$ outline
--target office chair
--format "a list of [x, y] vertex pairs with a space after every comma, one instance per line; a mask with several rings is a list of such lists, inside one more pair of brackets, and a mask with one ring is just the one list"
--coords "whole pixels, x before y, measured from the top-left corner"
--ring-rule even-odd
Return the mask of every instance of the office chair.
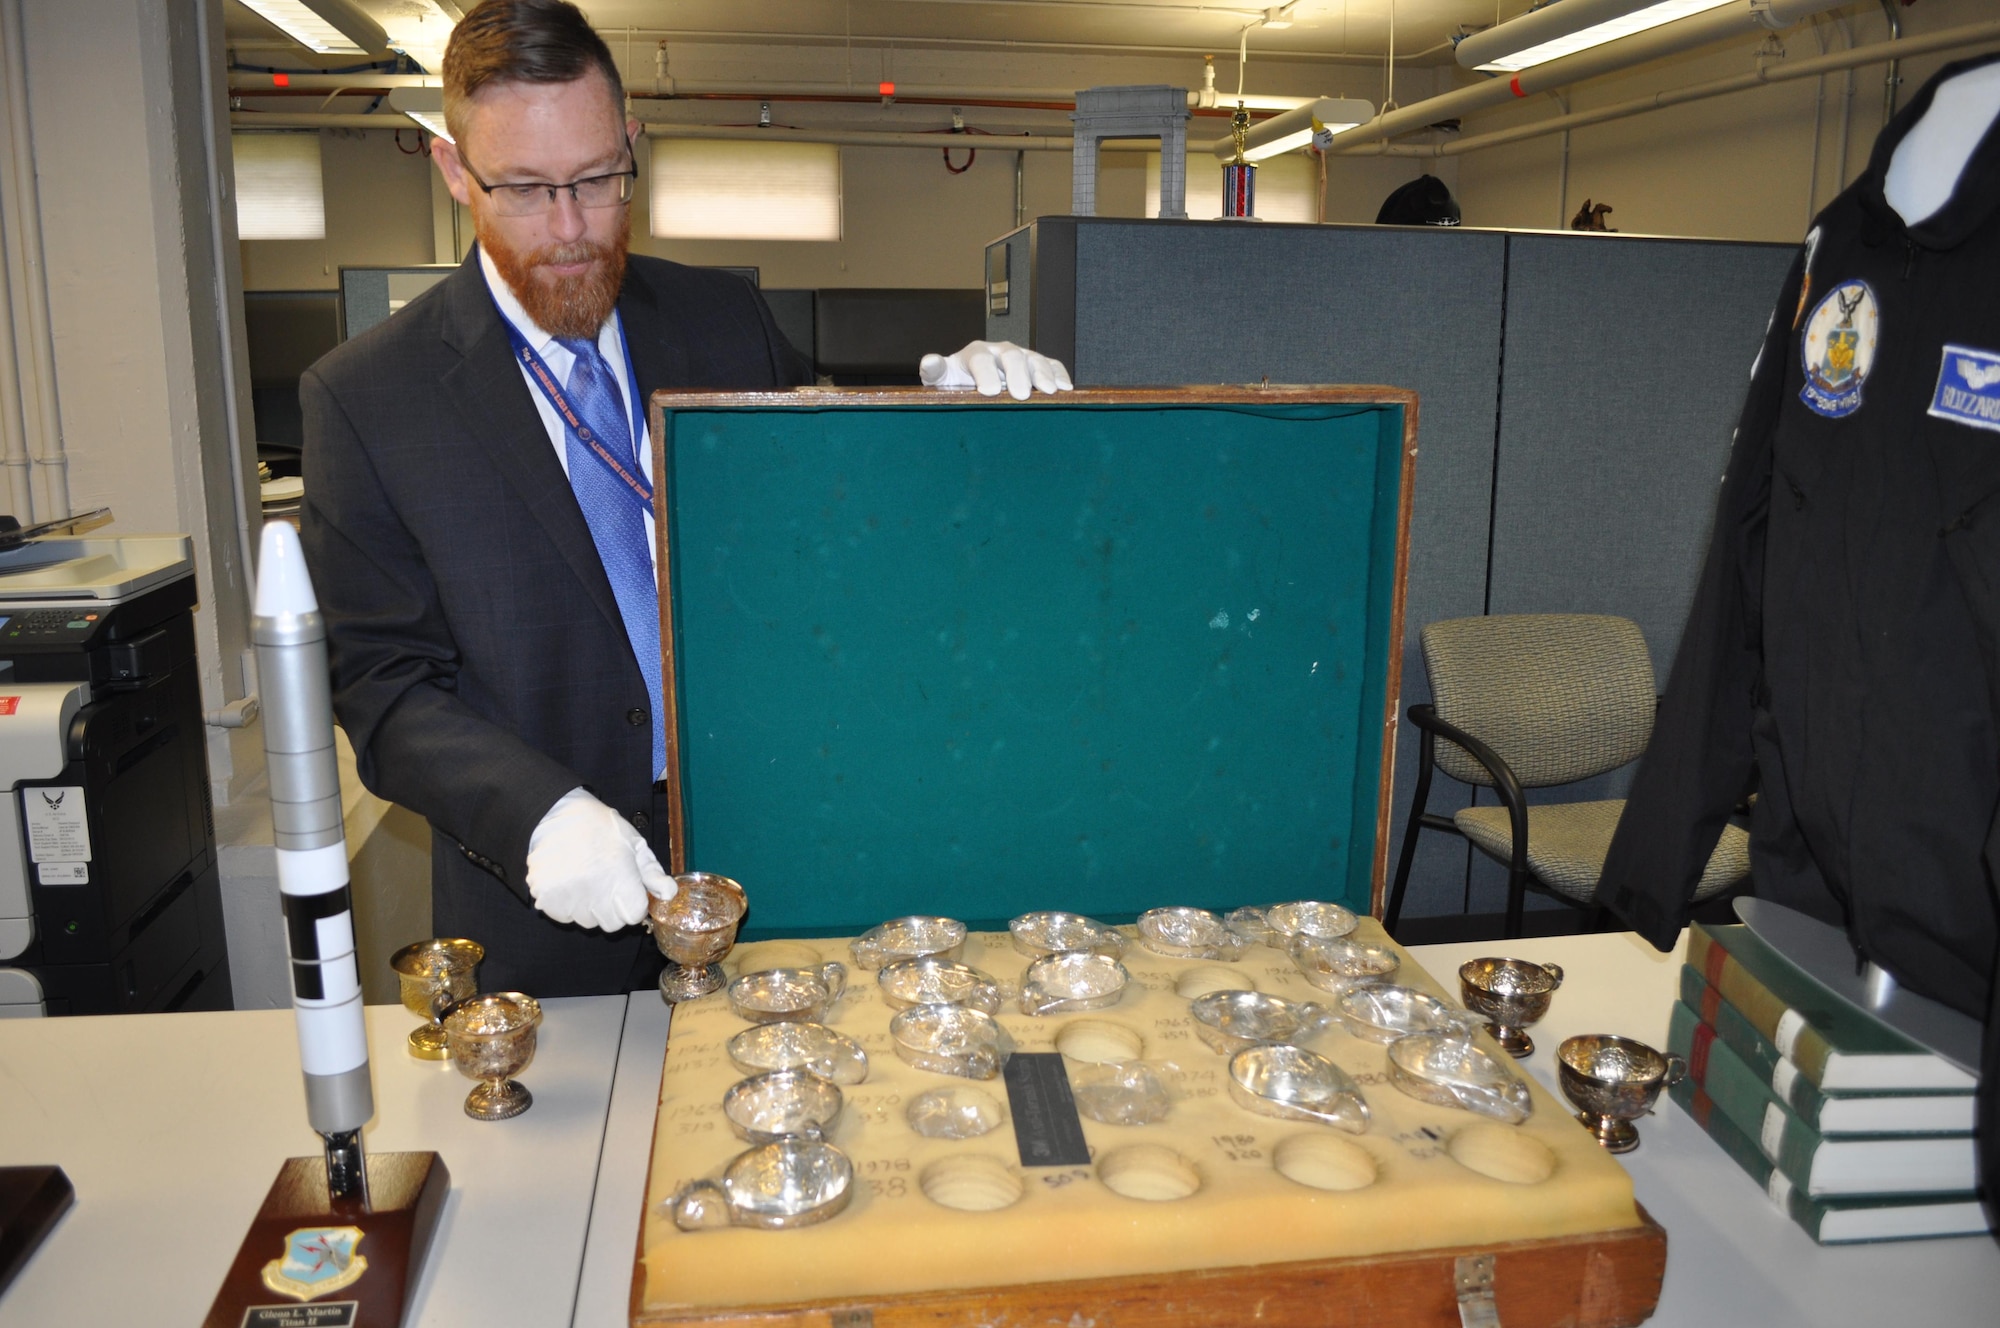
[[[1461, 618], [1430, 623], [1419, 636], [1434, 702], [1410, 707], [1407, 716], [1422, 732], [1418, 781], [1384, 924], [1393, 931], [1398, 919], [1420, 831], [1431, 828], [1459, 834], [1509, 869], [1505, 937], [1520, 936], [1525, 890], [1531, 880], [1561, 899], [1597, 914], [1596, 889], [1624, 804], [1623, 799], [1529, 805], [1524, 790], [1574, 782], [1612, 771], [1638, 758], [1649, 742], [1657, 701], [1649, 653], [1639, 626], [1625, 618], [1597, 615], [1518, 615]], [[1693, 897], [1702, 901], [1745, 881], [1749, 874], [1748, 834], [1737, 825], [1726, 826]], [[1426, 811], [1434, 767], [1463, 782], [1495, 789], [1501, 805], [1466, 807], [1448, 818]]]

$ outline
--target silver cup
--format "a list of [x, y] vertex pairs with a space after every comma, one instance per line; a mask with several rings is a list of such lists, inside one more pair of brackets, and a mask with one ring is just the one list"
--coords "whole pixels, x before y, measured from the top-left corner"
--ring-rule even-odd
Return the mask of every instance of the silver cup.
[[519, 1115], [533, 1105], [530, 1091], [511, 1077], [523, 1071], [534, 1057], [542, 1011], [536, 999], [518, 992], [481, 994], [459, 1002], [445, 1018], [450, 1058], [462, 1075], [479, 1080], [463, 1104], [467, 1115], [479, 1120], [496, 1121]]
[[1459, 970], [1462, 1002], [1467, 1010], [1487, 1021], [1486, 1027], [1508, 1053], [1518, 1059], [1531, 1055], [1535, 1046], [1525, 1029], [1546, 1015], [1553, 995], [1564, 979], [1560, 966], [1510, 958], [1480, 958], [1468, 961]]
[[929, 957], [956, 960], [962, 956], [967, 930], [964, 922], [940, 916], [912, 915], [877, 924], [850, 943], [850, 951], [856, 966], [866, 971], [878, 970], [886, 964], [902, 960]]
[[1577, 1118], [1609, 1152], [1622, 1153], [1637, 1149], [1641, 1140], [1633, 1119], [1650, 1114], [1661, 1090], [1684, 1079], [1687, 1064], [1679, 1055], [1666, 1055], [1641, 1042], [1613, 1035], [1579, 1035], [1564, 1040], [1557, 1053], [1559, 1083], [1566, 1097], [1578, 1108]]
[[1279, 1119], [1313, 1121], [1358, 1134], [1369, 1128], [1370, 1111], [1355, 1081], [1330, 1060], [1306, 1050], [1285, 1044], [1268, 1043], [1246, 1046], [1230, 1058], [1228, 1089], [1233, 1100], [1247, 1110]]
[[658, 982], [662, 996], [669, 1004], [687, 1001], [722, 989], [725, 981], [719, 962], [733, 948], [740, 923], [747, 910], [747, 898], [741, 885], [729, 878], [709, 873], [691, 873], [675, 877], [678, 889], [671, 900], [651, 902], [647, 924], [668, 962]]
[[822, 1022], [829, 1009], [836, 1003], [846, 987], [846, 966], [830, 961], [815, 968], [775, 968], [742, 974], [729, 983], [726, 994], [733, 1013], [754, 1023], [793, 1022]]
[[680, 1190], [668, 1203], [675, 1224], [685, 1231], [715, 1230], [733, 1225], [774, 1230], [798, 1228], [828, 1220], [844, 1210], [852, 1198], [854, 1173], [852, 1161], [831, 1144], [798, 1136], [786, 1136], [744, 1152], [729, 1163], [720, 1182], [699, 1179]]
[[722, 1103], [723, 1114], [738, 1137], [752, 1144], [770, 1143], [791, 1135], [821, 1140], [843, 1107], [843, 1095], [835, 1083], [804, 1070], [781, 1070], [756, 1075], [738, 1082], [725, 1093]]
[[926, 956], [920, 959], [900, 960], [885, 965], [877, 972], [877, 982], [886, 1004], [896, 1010], [927, 1004], [959, 1004], [990, 1014], [997, 1013], [1002, 1003], [1002, 993], [998, 983], [983, 971], [955, 961]]

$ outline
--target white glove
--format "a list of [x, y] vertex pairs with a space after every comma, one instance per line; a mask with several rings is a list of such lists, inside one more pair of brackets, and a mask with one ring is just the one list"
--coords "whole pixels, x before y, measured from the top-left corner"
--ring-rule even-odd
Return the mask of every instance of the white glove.
[[1033, 390], [1051, 394], [1073, 389], [1066, 367], [1059, 361], [1008, 342], [973, 341], [952, 355], [927, 354], [921, 359], [919, 375], [924, 386], [951, 389], [976, 388], [982, 396], [997, 396], [1004, 387], [1015, 400], [1027, 400]]
[[671, 899], [678, 887], [663, 869], [643, 836], [627, 820], [579, 786], [556, 801], [532, 832], [528, 849], [526, 882], [536, 907], [553, 920], [613, 931], [639, 923], [647, 914], [650, 898]]

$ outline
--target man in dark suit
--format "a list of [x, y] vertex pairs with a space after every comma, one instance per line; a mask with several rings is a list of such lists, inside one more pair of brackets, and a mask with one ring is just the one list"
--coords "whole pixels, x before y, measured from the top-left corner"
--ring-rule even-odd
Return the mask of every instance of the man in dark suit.
[[446, 112], [455, 142], [437, 140], [433, 154], [456, 198], [470, 206], [480, 245], [455, 274], [380, 326], [337, 349], [305, 374], [305, 550], [330, 630], [335, 706], [369, 788], [426, 816], [433, 825], [433, 930], [476, 938], [488, 949], [481, 985], [548, 996], [630, 990], [657, 972], [657, 952], [634, 924], [675, 886], [658, 864], [666, 855], [658, 625], [643, 404], [655, 387], [783, 388], [808, 376], [755, 290], [736, 276], [626, 255], [636, 122], [626, 122], [612, 58], [577, 10], [551, 0], [495, 0], [461, 21], [445, 60]]
[[[633, 926], [676, 886], [660, 865], [667, 831], [659, 608], [644, 405], [654, 388], [771, 389], [807, 382], [809, 368], [781, 336], [758, 292], [735, 276], [626, 254], [638, 123], [627, 119], [615, 63], [580, 11], [563, 0], [485, 0], [456, 26], [443, 62], [444, 107], [451, 138], [434, 141], [433, 157], [454, 197], [471, 209], [479, 246], [456, 273], [378, 327], [335, 350], [304, 375], [305, 551], [329, 630], [335, 706], [369, 789], [427, 816], [433, 828], [433, 932], [484, 944], [483, 987], [549, 996], [630, 991], [658, 972], [659, 954]], [[923, 381], [1026, 395], [1069, 387], [1062, 365], [1005, 343], [976, 342], [950, 357], [925, 356]]]

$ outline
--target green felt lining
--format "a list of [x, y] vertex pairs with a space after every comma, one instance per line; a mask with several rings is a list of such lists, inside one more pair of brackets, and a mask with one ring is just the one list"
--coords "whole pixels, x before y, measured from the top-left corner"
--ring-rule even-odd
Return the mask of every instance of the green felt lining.
[[1313, 896], [1366, 910], [1370, 899], [1398, 539], [1402, 406], [1189, 404], [1001, 407], [965, 405], [667, 409], [664, 422], [688, 866], [740, 879], [756, 904], [749, 922], [759, 934], [850, 931], [911, 911], [994, 920], [1053, 906], [1118, 918], [1166, 903], [1217, 907]]

